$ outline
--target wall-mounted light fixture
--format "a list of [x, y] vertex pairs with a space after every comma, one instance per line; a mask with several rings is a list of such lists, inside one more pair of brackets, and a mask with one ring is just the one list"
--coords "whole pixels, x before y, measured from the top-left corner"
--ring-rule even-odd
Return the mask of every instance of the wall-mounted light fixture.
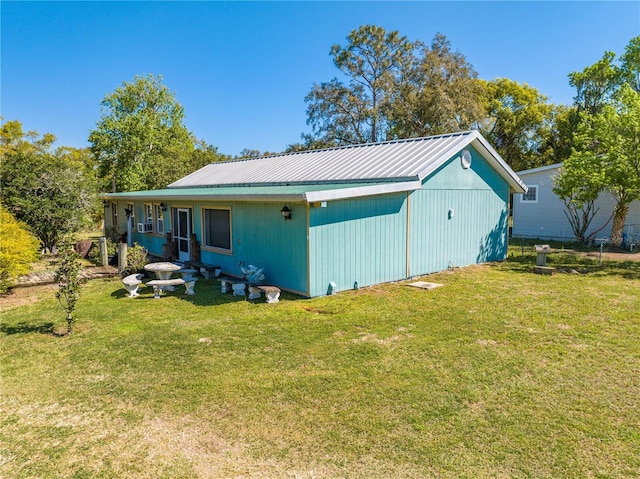
[[128, 220], [132, 215], [133, 211], [133, 210], [128, 208], [125, 208], [125, 213]]
[[162, 201], [159, 206], [162, 211], [165, 212], [167, 211], [167, 207]]
[[285, 205], [280, 211], [285, 221], [287, 220], [291, 220], [291, 210]]
[[107, 200], [103, 200], [103, 208], [109, 208], [110, 204]]

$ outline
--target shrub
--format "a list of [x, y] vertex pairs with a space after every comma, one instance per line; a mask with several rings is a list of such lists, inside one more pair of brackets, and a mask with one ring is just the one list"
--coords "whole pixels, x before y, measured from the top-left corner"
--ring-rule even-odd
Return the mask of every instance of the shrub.
[[[101, 266], [100, 249], [99, 244], [94, 244], [89, 251], [87, 258], [92, 264], [99, 265]], [[117, 243], [112, 240], [107, 235], [106, 239], [107, 249], [107, 254], [109, 258], [114, 257], [117, 253]]]
[[30, 264], [38, 259], [38, 252], [40, 244], [39, 240], [30, 233], [25, 225], [15, 219], [4, 207], [0, 207], [0, 293], [6, 292], [15, 280], [17, 276], [28, 273], [30, 269]]
[[143, 269], [143, 268], [148, 262], [147, 249], [141, 246], [136, 242], [132, 247], [128, 249], [127, 256], [127, 267], [122, 271], [122, 275], [125, 276], [136, 272]]

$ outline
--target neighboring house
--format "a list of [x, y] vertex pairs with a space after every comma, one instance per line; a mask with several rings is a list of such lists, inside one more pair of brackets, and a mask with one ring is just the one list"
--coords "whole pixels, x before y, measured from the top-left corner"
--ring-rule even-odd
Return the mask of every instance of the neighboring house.
[[198, 259], [232, 273], [240, 273], [240, 267], [251, 264], [264, 268], [267, 283], [307, 297], [327, 294], [330, 284], [337, 291], [399, 280], [460, 266], [505, 259], [507, 252], [509, 194], [526, 192], [522, 182], [478, 132], [474, 131], [440, 136], [351, 146], [211, 164], [175, 182], [162, 190], [105, 194], [104, 199], [112, 210], [105, 215], [107, 228], [116, 220], [122, 233], [127, 230], [126, 209], [136, 217], [129, 237], [158, 256], [171, 250], [164, 243], [176, 244], [178, 260]]
[[[562, 163], [532, 169], [518, 172], [517, 174], [527, 186], [528, 190], [526, 194], [514, 194], [513, 201], [513, 219], [512, 236], [571, 241], [575, 240], [572, 228], [565, 214], [566, 209], [563, 202], [553, 191], [553, 178], [559, 173]], [[603, 192], [596, 201], [598, 210], [587, 231], [587, 236], [596, 231], [596, 238], [608, 238], [611, 232], [612, 222], [612, 215], [616, 202], [611, 193]], [[625, 234], [630, 235], [640, 235], [640, 201], [634, 201], [630, 206], [625, 225]]]

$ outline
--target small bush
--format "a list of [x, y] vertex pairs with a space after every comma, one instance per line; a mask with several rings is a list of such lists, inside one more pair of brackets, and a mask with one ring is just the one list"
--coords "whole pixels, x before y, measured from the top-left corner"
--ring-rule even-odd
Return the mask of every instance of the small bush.
[[135, 273], [142, 269], [148, 262], [148, 253], [147, 249], [143, 247], [136, 243], [132, 247], [128, 249], [127, 256], [127, 267], [122, 271], [122, 275], [125, 276]]
[[[100, 250], [99, 244], [94, 244], [89, 251], [87, 258], [91, 263], [97, 265], [101, 265]], [[117, 243], [112, 240], [107, 235], [106, 239], [107, 247], [107, 253], [108, 257], [114, 257], [117, 253]]]
[[0, 207], [0, 293], [6, 292], [13, 283], [17, 276], [30, 272], [30, 264], [38, 260], [40, 241], [30, 233], [25, 225], [15, 219], [4, 207]]

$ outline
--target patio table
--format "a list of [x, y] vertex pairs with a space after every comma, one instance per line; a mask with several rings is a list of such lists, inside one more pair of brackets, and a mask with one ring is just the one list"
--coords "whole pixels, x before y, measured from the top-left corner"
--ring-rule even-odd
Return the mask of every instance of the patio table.
[[[144, 266], [145, 270], [155, 273], [159, 280], [168, 280], [171, 278], [171, 274], [182, 269], [182, 265], [177, 264], [169, 262], [156, 262], [154, 263], [150, 263]], [[165, 286], [166, 290], [170, 291], [174, 290], [173, 286]]]

